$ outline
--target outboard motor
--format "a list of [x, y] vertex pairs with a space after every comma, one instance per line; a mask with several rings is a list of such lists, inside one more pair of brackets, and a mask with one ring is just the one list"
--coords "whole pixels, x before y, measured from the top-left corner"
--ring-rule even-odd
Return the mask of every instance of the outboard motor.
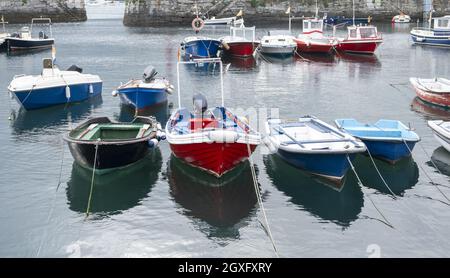
[[39, 34], [39, 38], [41, 39], [45, 39], [45, 33], [42, 31], [40, 31]]
[[82, 68], [79, 67], [75, 65], [71, 65], [67, 70], [68, 71], [75, 71], [81, 73], [82, 73]]
[[145, 68], [143, 75], [143, 80], [145, 83], [149, 83], [153, 81], [154, 80], [156, 75], [158, 74], [156, 70], [153, 66], [147, 66], [149, 67]]
[[208, 108], [207, 100], [205, 96], [203, 94], [199, 93], [198, 93], [193, 96], [193, 103], [194, 111], [196, 115], [203, 115], [203, 114]]

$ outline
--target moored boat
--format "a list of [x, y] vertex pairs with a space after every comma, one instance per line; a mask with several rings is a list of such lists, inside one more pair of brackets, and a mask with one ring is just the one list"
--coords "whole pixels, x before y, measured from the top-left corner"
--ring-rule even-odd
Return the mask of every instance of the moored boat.
[[[187, 109], [181, 106], [180, 84], [178, 84], [178, 90], [179, 108], [173, 112], [165, 127], [167, 140], [174, 155], [193, 166], [206, 171], [218, 177], [220, 177], [234, 168], [241, 162], [248, 158], [259, 144], [261, 139], [259, 134], [251, 128], [245, 121], [234, 114], [224, 106], [223, 87], [222, 88], [222, 105], [209, 110], [206, 99], [202, 94], [196, 94], [193, 98], [193, 102], [194, 108], [192, 113]], [[203, 62], [215, 63], [219, 63], [222, 75], [222, 63], [220, 59], [210, 59]], [[177, 66], [183, 63], [194, 63], [192, 62], [180, 62]]]
[[409, 157], [415, 145], [420, 139], [418, 135], [400, 121], [392, 120], [380, 120], [373, 124], [360, 123], [354, 119], [338, 119], [334, 121], [338, 128], [363, 141], [367, 148], [371, 156], [379, 158], [393, 164], [404, 158]]
[[405, 14], [402, 11], [400, 14], [393, 17], [391, 21], [393, 23], [409, 23], [411, 22], [411, 18], [410, 16]]
[[297, 43], [297, 51], [301, 52], [316, 53], [330, 53], [333, 48], [337, 44], [335, 40], [331, 38], [325, 37], [323, 34], [323, 20], [316, 17], [311, 19], [303, 19], [303, 33], [293, 40]]
[[4, 18], [2, 15], [1, 20], [2, 25], [3, 29], [3, 31], [4, 32], [0, 33], [0, 51], [2, 51], [6, 50], [7, 46], [6, 40], [10, 35], [11, 34], [7, 33], [5, 26], [8, 22], [6, 22], [5, 23]]
[[382, 35], [377, 31], [377, 27], [371, 25], [367, 26], [359, 26], [353, 25], [353, 26], [347, 26], [348, 34], [346, 38], [337, 38], [337, 42], [336, 50], [340, 51], [357, 54], [374, 54], [379, 45], [383, 42]]
[[150, 147], [156, 147], [159, 141], [164, 139], [164, 135], [160, 130], [160, 126], [154, 117], [136, 117], [131, 123], [121, 123], [113, 122], [105, 117], [98, 117], [86, 121], [68, 133], [64, 138], [68, 145], [72, 155], [78, 164], [86, 168], [94, 168], [95, 162], [95, 168], [100, 173], [104, 173], [112, 169], [123, 167], [135, 163], [146, 156]]
[[[433, 24], [433, 28], [421, 28], [417, 27], [412, 29], [410, 33], [413, 43], [423, 45], [437, 46], [444, 47], [450, 47], [450, 14], [442, 17], [436, 18], [432, 18]], [[430, 21], [430, 25], [432, 24]]]
[[43, 59], [43, 69], [41, 75], [23, 75], [15, 76], [8, 87], [8, 90], [26, 110], [37, 109], [59, 104], [64, 104], [83, 101], [90, 98], [101, 94], [102, 88], [102, 81], [98, 75], [82, 74], [82, 70], [76, 66], [71, 66], [68, 70], [64, 71], [60, 70], [53, 62], [52, 58]]
[[[224, 46], [224, 53], [231, 56], [238, 57], [248, 57], [252, 56], [254, 51], [258, 44], [255, 40], [255, 27], [243, 27], [245, 26], [236, 27], [230, 26], [230, 35], [223, 37], [219, 39]], [[250, 33], [251, 37], [250, 39], [245, 36]]]
[[432, 129], [434, 136], [439, 143], [449, 152], [450, 152], [450, 122], [448, 121], [437, 120], [433, 121], [428, 121], [428, 126]]
[[426, 79], [414, 78], [410, 78], [410, 82], [414, 88], [418, 97], [424, 101], [429, 103], [447, 108], [450, 108], [450, 80], [443, 78]]
[[218, 40], [206, 37], [190, 36], [192, 37], [186, 37], [181, 44], [181, 49], [183, 52], [184, 59], [187, 60], [207, 58], [215, 58], [219, 56], [219, 50], [221, 49], [222, 43]]
[[361, 153], [367, 151], [364, 143], [350, 135], [342, 132], [330, 125], [314, 117], [306, 116], [293, 121], [285, 121], [278, 119], [269, 119], [266, 123], [266, 131], [269, 136], [267, 142], [269, 149], [277, 153], [283, 159], [290, 164], [294, 166], [324, 178], [334, 183], [338, 187], [342, 185], [343, 179], [350, 167], [349, 161], [354, 160], [356, 153]]
[[270, 31], [267, 35], [262, 37], [259, 46], [259, 50], [261, 54], [266, 55], [285, 58], [292, 57], [295, 52], [297, 47], [297, 43], [293, 40], [293, 36], [289, 34], [284, 31]]
[[144, 70], [143, 79], [133, 79], [120, 86], [113, 92], [113, 96], [119, 96], [123, 104], [130, 105], [139, 111], [161, 103], [167, 102], [167, 95], [173, 91], [173, 86], [164, 78], [156, 78], [157, 72], [152, 66], [149, 66]]
[[[30, 27], [27, 26], [22, 28], [19, 33], [14, 33], [7, 37], [6, 42], [8, 51], [22, 51], [42, 49], [48, 49], [52, 47], [54, 43], [54, 38], [52, 37], [51, 20], [50, 18], [33, 18]], [[36, 22], [45, 22], [49, 25], [50, 38], [44, 31], [40, 31], [38, 37], [33, 37], [33, 28]]]

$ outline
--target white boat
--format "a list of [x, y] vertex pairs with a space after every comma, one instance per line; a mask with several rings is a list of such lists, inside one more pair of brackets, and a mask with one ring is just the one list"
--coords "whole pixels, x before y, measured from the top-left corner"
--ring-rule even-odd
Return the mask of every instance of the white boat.
[[438, 120], [434, 121], [428, 121], [428, 125], [433, 131], [434, 136], [439, 143], [449, 152], [450, 152], [450, 121], [447, 121]]
[[28, 110], [42, 108], [59, 104], [64, 104], [83, 101], [87, 99], [101, 94], [102, 88], [102, 81], [98, 75], [82, 74], [82, 70], [76, 66], [72, 66], [66, 71], [59, 70], [57, 66], [53, 65], [53, 59], [47, 58], [43, 60], [43, 69], [41, 75], [23, 75], [15, 76], [8, 87], [8, 90], [24, 108]]
[[259, 50], [261, 54], [272, 56], [282, 57], [284, 58], [293, 56], [298, 44], [294, 41], [294, 37], [285, 31], [269, 31], [267, 35], [261, 38]]
[[239, 19], [235, 16], [231, 17], [221, 18], [212, 17], [204, 20], [204, 24], [207, 25], [232, 25], [236, 26], [244, 24], [244, 20], [243, 18], [239, 18]]
[[[427, 45], [443, 47], [450, 47], [450, 14], [443, 17], [436, 18], [432, 18], [432, 13], [430, 16], [430, 28], [413, 28], [410, 33], [412, 39], [415, 44]], [[433, 28], [431, 28], [431, 22], [433, 22]]]
[[411, 22], [411, 18], [410, 16], [403, 13], [400, 13], [400, 14], [393, 17], [391, 22], [394, 23], [409, 23]]

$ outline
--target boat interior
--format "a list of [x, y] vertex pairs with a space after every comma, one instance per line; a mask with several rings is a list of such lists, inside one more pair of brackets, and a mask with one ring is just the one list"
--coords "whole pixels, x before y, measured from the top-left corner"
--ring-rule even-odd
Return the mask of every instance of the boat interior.
[[99, 124], [95, 123], [90, 125], [85, 129], [81, 131], [76, 137], [77, 139], [81, 140], [94, 141], [100, 139], [103, 141], [114, 140], [120, 140], [129, 139], [142, 138], [149, 135], [153, 131], [150, 128], [150, 124], [116, 124], [112, 123], [104, 124]]
[[359, 137], [372, 137], [395, 138], [405, 138], [418, 139], [416, 134], [410, 130], [399, 121], [391, 120], [381, 120], [373, 124], [367, 124], [361, 123], [353, 119], [341, 119], [335, 121], [337, 126], [344, 129], [349, 132], [353, 135]]

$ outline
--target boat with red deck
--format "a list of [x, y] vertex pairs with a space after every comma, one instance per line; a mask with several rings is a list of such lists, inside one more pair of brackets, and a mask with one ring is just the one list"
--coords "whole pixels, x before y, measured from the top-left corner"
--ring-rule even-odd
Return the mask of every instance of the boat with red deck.
[[177, 63], [177, 71], [179, 75], [179, 65], [189, 63], [219, 63], [220, 67], [222, 96], [222, 105], [208, 110], [206, 97], [201, 94], [195, 94], [193, 98], [193, 104], [194, 108], [192, 112], [181, 106], [180, 84], [178, 84], [178, 99], [179, 107], [171, 116], [166, 125], [167, 139], [174, 155], [190, 165], [206, 171], [218, 177], [220, 177], [234, 168], [243, 161], [247, 159], [261, 142], [261, 138], [260, 134], [252, 129], [245, 121], [234, 114], [224, 106], [223, 81], [222, 77], [223, 69], [222, 63], [220, 59], [217, 58], [213, 59], [201, 59], [190, 61]]
[[[254, 51], [258, 44], [255, 40], [255, 27], [246, 27], [242, 25], [238, 27], [230, 26], [230, 35], [223, 37], [219, 39], [224, 47], [224, 53], [231, 56], [240, 57], [248, 57], [252, 56]], [[252, 36], [249, 38], [247, 38], [248, 34]]]

